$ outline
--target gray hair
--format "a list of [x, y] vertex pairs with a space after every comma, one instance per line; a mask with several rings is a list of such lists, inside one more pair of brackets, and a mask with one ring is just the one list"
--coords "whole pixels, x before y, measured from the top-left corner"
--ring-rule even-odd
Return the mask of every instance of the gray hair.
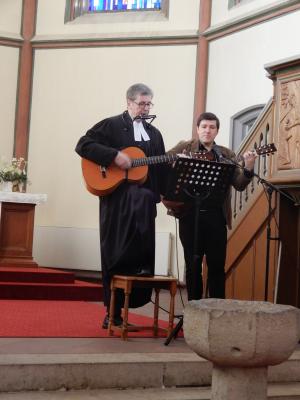
[[129, 87], [126, 93], [126, 98], [129, 100], [135, 100], [138, 95], [149, 96], [153, 97], [153, 91], [146, 85], [141, 83], [137, 83]]

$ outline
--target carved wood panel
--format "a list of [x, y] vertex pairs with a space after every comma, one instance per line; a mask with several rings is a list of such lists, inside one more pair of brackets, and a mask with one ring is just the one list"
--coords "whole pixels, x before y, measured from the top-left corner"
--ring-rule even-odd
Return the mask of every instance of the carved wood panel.
[[280, 106], [279, 116], [279, 132], [278, 155], [278, 169], [282, 170], [287, 169], [300, 169], [300, 79], [287, 82], [281, 82], [280, 85], [279, 94], [280, 98], [277, 104]]

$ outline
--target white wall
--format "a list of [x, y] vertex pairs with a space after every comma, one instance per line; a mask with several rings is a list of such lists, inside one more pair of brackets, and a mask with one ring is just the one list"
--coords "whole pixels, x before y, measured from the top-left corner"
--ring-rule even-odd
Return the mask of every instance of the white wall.
[[267, 102], [273, 94], [272, 81], [266, 77], [265, 64], [300, 53], [300, 23], [300, 11], [292, 13], [255, 26], [251, 28], [232, 34], [211, 42], [209, 49], [209, 67], [207, 101], [207, 109], [217, 114], [222, 122], [218, 140], [220, 144], [229, 145], [230, 117], [244, 108], [254, 105]]
[[21, 25], [22, 4], [22, 0], [0, 0], [0, 36], [4, 35], [14, 37], [20, 33]]
[[13, 154], [14, 138], [15, 111], [16, 103], [17, 75], [18, 71], [19, 49], [2, 46], [0, 46], [0, 88], [1, 86], [0, 95], [1, 125], [0, 126], [1, 131], [0, 138], [0, 160], [3, 156], [6, 160], [10, 160]]
[[[14, 47], [4, 46], [0, 46], [0, 103], [0, 113], [0, 127], [1, 131], [0, 138], [0, 159], [4, 157], [7, 161], [13, 156], [14, 136], [15, 112], [16, 102], [16, 95], [18, 76], [19, 49]], [[0, 5], [0, 37], [9, 38], [20, 38], [19, 34], [21, 23], [22, 0], [1, 0]]]
[[[95, 228], [69, 228], [37, 226], [34, 233], [33, 250], [33, 256], [35, 261], [40, 265], [49, 267], [79, 270], [99, 271], [101, 268], [101, 262], [99, 242], [99, 230]], [[164, 232], [156, 232], [156, 251], [155, 274], [160, 275], [167, 276], [171, 266], [171, 237], [170, 233]]]

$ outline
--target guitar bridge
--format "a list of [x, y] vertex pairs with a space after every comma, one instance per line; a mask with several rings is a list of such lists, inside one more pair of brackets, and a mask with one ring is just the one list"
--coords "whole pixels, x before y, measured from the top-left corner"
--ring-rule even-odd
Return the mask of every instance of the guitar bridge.
[[100, 166], [100, 168], [101, 174], [103, 178], [106, 178], [106, 167]]

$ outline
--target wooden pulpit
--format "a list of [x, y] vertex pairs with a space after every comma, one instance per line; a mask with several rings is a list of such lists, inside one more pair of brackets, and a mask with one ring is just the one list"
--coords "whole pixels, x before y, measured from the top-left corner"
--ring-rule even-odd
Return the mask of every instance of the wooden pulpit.
[[32, 256], [34, 225], [34, 221], [35, 205], [43, 203], [47, 201], [47, 195], [43, 194], [22, 193], [14, 192], [0, 192], [0, 201], [1, 205], [0, 216], [0, 265], [9, 264], [32, 267], [37, 265]]

